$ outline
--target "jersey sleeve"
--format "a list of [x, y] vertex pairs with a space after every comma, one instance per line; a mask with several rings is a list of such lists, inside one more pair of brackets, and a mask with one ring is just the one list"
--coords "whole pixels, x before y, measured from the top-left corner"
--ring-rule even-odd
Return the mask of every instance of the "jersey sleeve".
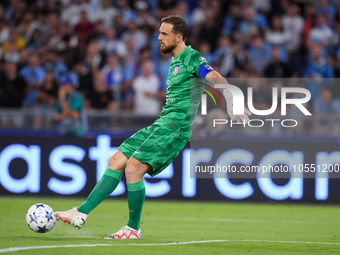
[[185, 65], [188, 72], [198, 77], [205, 78], [206, 74], [213, 70], [213, 69], [209, 64], [205, 58], [199, 52], [195, 52], [187, 55], [184, 59], [184, 65]]

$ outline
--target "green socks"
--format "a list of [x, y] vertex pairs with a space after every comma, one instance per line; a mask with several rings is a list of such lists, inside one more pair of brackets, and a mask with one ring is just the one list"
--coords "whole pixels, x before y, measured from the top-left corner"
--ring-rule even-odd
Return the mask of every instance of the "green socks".
[[115, 189], [118, 185], [121, 179], [122, 175], [122, 173], [112, 169], [108, 168], [107, 168], [104, 173], [104, 174], [100, 180], [96, 185], [84, 203], [77, 208], [79, 212], [83, 213], [88, 214], [98, 205], [110, 195]]
[[[79, 212], [83, 213], [88, 214], [112, 193], [118, 185], [123, 174], [113, 169], [107, 168], [99, 182], [96, 185], [84, 203], [77, 208]], [[135, 230], [139, 230], [143, 204], [145, 199], [145, 188], [144, 181], [142, 180], [138, 182], [131, 184], [127, 183], [128, 196], [129, 218], [127, 225]]]
[[139, 182], [131, 184], [127, 183], [128, 197], [129, 216], [129, 220], [127, 224], [130, 227], [136, 230], [139, 230], [143, 204], [144, 204], [145, 196], [145, 187], [144, 182], [143, 180], [139, 181]]

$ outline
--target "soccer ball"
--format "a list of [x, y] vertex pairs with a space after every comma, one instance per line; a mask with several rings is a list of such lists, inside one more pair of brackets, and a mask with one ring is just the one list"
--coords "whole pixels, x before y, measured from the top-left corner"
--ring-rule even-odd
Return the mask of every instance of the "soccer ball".
[[38, 233], [45, 233], [51, 230], [54, 226], [56, 221], [56, 217], [54, 212], [52, 208], [46, 204], [42, 203], [38, 203], [33, 205], [28, 209], [28, 211], [26, 215], [26, 221], [30, 229]]

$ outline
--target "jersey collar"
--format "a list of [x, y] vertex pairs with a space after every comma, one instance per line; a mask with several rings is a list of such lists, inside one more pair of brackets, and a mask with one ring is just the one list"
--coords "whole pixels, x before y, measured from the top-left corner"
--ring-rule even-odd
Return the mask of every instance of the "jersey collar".
[[187, 51], [191, 49], [191, 47], [189, 44], [185, 49], [180, 52], [176, 57], [172, 57], [171, 62], [173, 62], [177, 60], [178, 59], [180, 58], [178, 57], [184, 54], [186, 54]]

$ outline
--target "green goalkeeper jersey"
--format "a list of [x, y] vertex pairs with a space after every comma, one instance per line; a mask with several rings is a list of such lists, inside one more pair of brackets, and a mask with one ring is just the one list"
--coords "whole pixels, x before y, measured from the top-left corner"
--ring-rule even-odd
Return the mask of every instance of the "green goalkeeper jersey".
[[191, 48], [191, 46], [188, 46], [175, 57], [172, 57], [166, 85], [166, 104], [163, 106], [161, 114], [154, 124], [162, 126], [170, 130], [179, 131], [185, 140], [190, 141], [191, 132], [194, 119], [200, 103], [201, 95], [203, 91], [203, 83], [195, 82], [190, 82], [190, 78], [200, 78], [198, 74], [199, 69], [204, 65], [208, 66], [208, 63], [204, 57], [197, 51]]

